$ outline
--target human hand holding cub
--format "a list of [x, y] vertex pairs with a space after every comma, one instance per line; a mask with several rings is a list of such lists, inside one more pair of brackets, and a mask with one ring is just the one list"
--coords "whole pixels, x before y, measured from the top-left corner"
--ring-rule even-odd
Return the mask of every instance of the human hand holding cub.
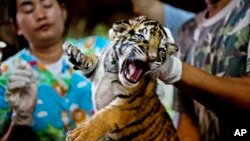
[[[167, 84], [172, 84], [180, 80], [181, 79], [182, 69], [182, 62], [176, 56], [172, 55], [170, 56], [168, 56], [164, 64], [161, 65], [158, 70], [159, 75], [159, 79], [166, 83]], [[175, 41], [169, 29], [165, 27], [164, 28], [164, 29], [168, 36], [168, 45], [175, 45]]]

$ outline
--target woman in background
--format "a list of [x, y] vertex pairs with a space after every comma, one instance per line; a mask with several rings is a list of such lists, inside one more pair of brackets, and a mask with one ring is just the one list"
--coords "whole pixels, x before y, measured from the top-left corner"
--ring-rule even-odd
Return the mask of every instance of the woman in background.
[[[23, 36], [27, 42], [27, 47], [20, 51], [15, 55], [11, 57], [1, 65], [2, 71], [2, 75], [0, 79], [0, 133], [2, 136], [2, 140], [65, 140], [65, 133], [81, 122], [92, 115], [91, 89], [91, 83], [81, 74], [77, 71], [74, 71], [63, 52], [62, 45], [64, 41], [63, 35], [65, 27], [64, 27], [67, 16], [67, 12], [65, 8], [63, 0], [9, 0], [9, 15], [15, 27], [18, 36]], [[81, 45], [80, 49], [95, 52], [100, 52], [108, 43], [106, 39], [96, 36], [92, 36], [81, 39]]]

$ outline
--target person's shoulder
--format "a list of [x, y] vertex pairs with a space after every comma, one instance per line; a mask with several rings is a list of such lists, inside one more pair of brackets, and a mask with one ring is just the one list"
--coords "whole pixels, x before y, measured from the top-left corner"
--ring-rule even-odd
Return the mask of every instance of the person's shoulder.
[[177, 36], [184, 33], [190, 33], [190, 35], [193, 34], [193, 33], [195, 29], [198, 25], [196, 18], [192, 18], [187, 21], [178, 29]]
[[182, 34], [183, 32], [185, 33], [189, 32], [193, 34], [194, 31], [197, 26], [202, 23], [204, 18], [207, 11], [207, 9], [203, 9], [205, 10], [199, 12], [194, 16], [188, 20], [183, 24], [182, 25], [179, 29], [178, 32], [179, 35], [181, 31]]
[[81, 50], [83, 53], [92, 54], [100, 54], [103, 50], [103, 49], [107, 47], [109, 43], [109, 39], [106, 38], [106, 37], [94, 35], [92, 36], [88, 36], [76, 39], [74, 38], [66, 38], [66, 42], [67, 41], [73, 45], [74, 46]]
[[86, 37], [91, 40], [92, 39], [96, 40], [95, 41], [95, 46], [102, 48], [107, 46], [109, 42], [109, 39], [103, 36], [101, 36], [95, 35], [97, 36], [92, 36]]
[[106, 37], [98, 35], [93, 35], [95, 36], [90, 36], [86, 38], [95, 38], [97, 40], [107, 42], [110, 40]]
[[1, 70], [3, 74], [6, 73], [7, 73], [13, 70], [15, 66], [15, 61], [20, 60], [22, 60], [21, 57], [26, 51], [27, 53], [27, 49], [25, 48], [21, 50], [12, 56], [11, 56], [1, 63]]
[[109, 39], [107, 37], [96, 35], [92, 35], [90, 36], [86, 36], [79, 38], [66, 38], [66, 42], [67, 41], [76, 46], [77, 47], [79, 47], [87, 44], [88, 45], [92, 45], [97, 43], [101, 43], [105, 44], [109, 43]]
[[10, 76], [15, 68], [15, 63], [17, 60], [21, 60], [21, 54], [23, 54], [24, 50], [22, 50], [18, 52], [12, 56], [11, 56], [1, 63], [1, 68], [0, 72], [1, 70], [0, 81], [0, 86], [1, 88], [5, 87]]

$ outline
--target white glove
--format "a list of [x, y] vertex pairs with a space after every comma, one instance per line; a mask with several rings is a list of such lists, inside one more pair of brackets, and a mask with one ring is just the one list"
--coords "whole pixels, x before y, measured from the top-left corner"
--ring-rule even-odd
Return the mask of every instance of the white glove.
[[163, 81], [164, 83], [168, 84], [172, 84], [180, 80], [181, 79], [182, 69], [182, 63], [178, 58], [174, 56], [170, 56], [162, 66], [158, 69], [159, 73], [159, 79]]
[[9, 105], [13, 112], [12, 115], [12, 123], [14, 123], [14, 125], [32, 125], [33, 121], [33, 115], [34, 109], [37, 103], [37, 85], [34, 78], [33, 74], [32, 69], [28, 64], [22, 64], [19, 60], [16, 64], [16, 68], [13, 72], [9, 79], [6, 92], [5, 97]]
[[[182, 63], [178, 58], [173, 55], [172, 55], [167, 58], [165, 63], [158, 69], [159, 73], [159, 79], [163, 81], [164, 83], [168, 84], [172, 84], [180, 80], [181, 79], [182, 69]], [[168, 42], [174, 44], [175, 42], [169, 29], [165, 27], [164, 28], [168, 36]]]

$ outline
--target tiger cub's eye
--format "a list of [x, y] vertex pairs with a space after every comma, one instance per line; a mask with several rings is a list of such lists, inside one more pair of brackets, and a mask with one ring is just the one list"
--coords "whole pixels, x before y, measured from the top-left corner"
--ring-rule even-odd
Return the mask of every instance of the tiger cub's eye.
[[166, 49], [162, 47], [159, 47], [158, 52], [163, 53], [161, 52], [166, 52]]
[[144, 36], [139, 34], [135, 34], [134, 37], [135, 38], [141, 40], [145, 40]]

